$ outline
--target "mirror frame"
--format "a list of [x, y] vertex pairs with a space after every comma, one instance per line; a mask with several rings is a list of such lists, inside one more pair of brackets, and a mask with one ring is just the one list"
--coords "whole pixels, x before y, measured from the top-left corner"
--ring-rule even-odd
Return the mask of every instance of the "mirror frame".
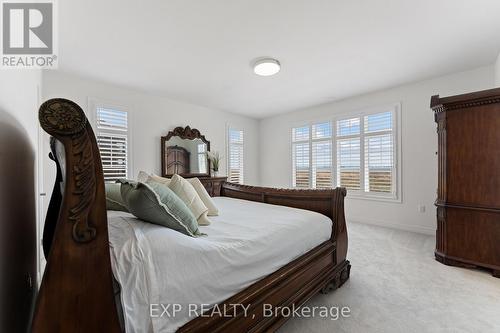
[[[181, 127], [177, 127], [173, 130], [168, 132], [166, 136], [161, 136], [161, 177], [170, 177], [174, 174], [166, 174], [166, 144], [169, 139], [176, 136], [182, 139], [194, 140], [195, 139], [201, 139], [207, 146], [207, 151], [210, 151], [210, 141], [207, 140], [204, 135], [201, 134], [199, 130], [194, 128], [190, 128], [190, 126], [186, 126], [185, 128]], [[178, 174], [181, 176], [186, 178], [199, 177], [210, 177], [210, 172], [211, 168], [210, 161], [207, 157], [207, 173], [196, 173]]]

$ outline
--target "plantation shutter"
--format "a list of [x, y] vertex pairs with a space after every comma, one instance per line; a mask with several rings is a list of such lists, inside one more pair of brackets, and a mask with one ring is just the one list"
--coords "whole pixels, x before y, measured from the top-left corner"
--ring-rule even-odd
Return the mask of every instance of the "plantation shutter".
[[361, 133], [360, 122], [360, 117], [345, 119], [337, 121], [337, 185], [352, 190], [361, 190], [361, 156], [360, 137]]
[[293, 186], [299, 188], [330, 188], [333, 186], [332, 167], [332, 127], [330, 122], [324, 122], [311, 125], [292, 128], [292, 150]]
[[309, 139], [310, 135], [309, 126], [302, 127], [292, 128], [292, 158], [293, 162], [292, 166], [293, 172], [293, 186], [300, 188], [309, 188], [310, 184], [310, 162]]
[[311, 128], [312, 132], [312, 179], [313, 181], [312, 188], [332, 188], [332, 140], [331, 142], [332, 133], [331, 122], [326, 122], [322, 123], [313, 124]]
[[198, 172], [201, 173], [208, 172], [207, 167], [206, 147], [206, 143], [202, 143], [197, 145], [198, 159]]
[[229, 145], [228, 149], [229, 153], [229, 182], [231, 182], [243, 184], [244, 178], [244, 169], [243, 162], [244, 152], [243, 148], [244, 146], [244, 138], [243, 131], [239, 130], [229, 129]]
[[364, 113], [336, 119], [334, 129], [331, 122], [318, 122], [308, 126], [292, 127], [292, 186], [299, 188], [329, 188], [335, 186], [347, 188], [351, 194], [358, 196], [397, 199], [399, 190], [397, 164], [397, 135], [396, 120], [399, 108], [396, 104], [395, 106], [384, 109], [389, 111]]
[[106, 182], [116, 181], [118, 179], [128, 177], [128, 113], [124, 111], [109, 108], [97, 107], [96, 111], [97, 115], [97, 142], [101, 156], [104, 178]]
[[395, 193], [394, 181], [395, 171], [394, 155], [393, 112], [384, 112], [365, 116], [364, 121], [365, 143], [364, 141], [365, 151], [365, 192], [371, 192]]

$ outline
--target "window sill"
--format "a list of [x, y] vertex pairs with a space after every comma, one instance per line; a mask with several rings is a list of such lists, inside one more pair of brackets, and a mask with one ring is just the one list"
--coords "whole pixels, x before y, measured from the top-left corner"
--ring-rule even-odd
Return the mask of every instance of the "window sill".
[[382, 202], [397, 203], [402, 203], [402, 201], [401, 197], [391, 197], [387, 196], [387, 197], [383, 196], [366, 194], [365, 195], [354, 193], [350, 193], [348, 189], [347, 192], [347, 198], [350, 199], [376, 201]]

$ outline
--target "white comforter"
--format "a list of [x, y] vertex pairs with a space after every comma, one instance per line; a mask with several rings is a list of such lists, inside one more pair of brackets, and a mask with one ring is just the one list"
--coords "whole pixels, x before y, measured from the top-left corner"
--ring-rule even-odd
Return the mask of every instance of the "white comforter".
[[[126, 329], [128, 333], [149, 332], [172, 332], [196, 316], [196, 309], [203, 312], [202, 304], [213, 306], [221, 302], [283, 266], [330, 238], [332, 223], [328, 217], [309, 211], [221, 197], [214, 199], [221, 215], [211, 218], [213, 224], [199, 229], [208, 236], [192, 238], [170, 229], [142, 222], [129, 213], [108, 211], [111, 258], [114, 274], [122, 288], [122, 303], [124, 310]], [[174, 316], [172, 304], [179, 304], [176, 308]]]

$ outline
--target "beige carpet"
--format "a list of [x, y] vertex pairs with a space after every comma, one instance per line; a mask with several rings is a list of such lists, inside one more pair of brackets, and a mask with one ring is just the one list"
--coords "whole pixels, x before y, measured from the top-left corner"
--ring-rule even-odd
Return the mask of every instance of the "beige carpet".
[[349, 231], [349, 247], [348, 258], [352, 263], [351, 278], [343, 287], [326, 295], [317, 295], [306, 304], [310, 306], [349, 306], [352, 316], [334, 321], [320, 318], [294, 318], [289, 320], [279, 332], [352, 332], [356, 333], [369, 332], [419, 332], [472, 332], [477, 333], [500, 332], [500, 279], [492, 277], [488, 272], [444, 266], [433, 259], [434, 237], [361, 224], [350, 223], [348, 227]]

